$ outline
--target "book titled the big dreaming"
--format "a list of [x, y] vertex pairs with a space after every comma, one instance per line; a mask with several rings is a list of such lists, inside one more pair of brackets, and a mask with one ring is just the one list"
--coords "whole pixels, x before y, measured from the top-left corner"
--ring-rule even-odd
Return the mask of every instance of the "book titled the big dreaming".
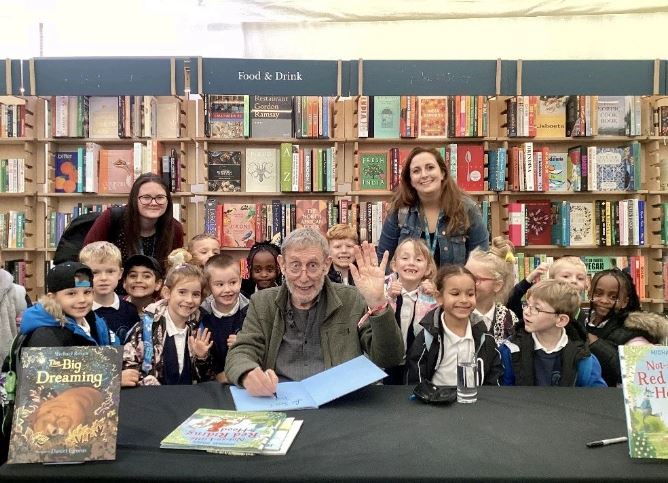
[[45, 347], [41, 348], [26, 348], [21, 351], [17, 399], [14, 414], [10, 443], [8, 463], [67, 463], [94, 460], [114, 460], [116, 456], [116, 445], [122, 352], [122, 347]]

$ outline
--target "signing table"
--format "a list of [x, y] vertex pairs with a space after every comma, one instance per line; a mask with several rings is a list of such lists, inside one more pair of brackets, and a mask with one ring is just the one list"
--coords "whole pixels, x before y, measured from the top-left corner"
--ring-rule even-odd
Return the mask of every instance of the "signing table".
[[626, 443], [594, 449], [585, 448], [585, 442], [626, 434], [621, 389], [537, 388], [482, 388], [476, 404], [436, 407], [409, 400], [411, 388], [403, 386], [370, 386], [333, 402], [317, 410], [295, 411], [288, 413], [305, 421], [287, 456], [258, 456], [244, 457], [159, 449], [160, 440], [198, 408], [235, 409], [228, 388], [213, 382], [194, 386], [146, 387], [122, 391], [117, 461], [55, 466], [31, 465], [5, 465], [0, 468], [0, 480], [5, 481], [115, 481], [119, 480], [144, 481], [318, 481], [466, 481], [574, 481], [591, 480], [614, 481], [668, 481], [668, 461], [630, 460]]

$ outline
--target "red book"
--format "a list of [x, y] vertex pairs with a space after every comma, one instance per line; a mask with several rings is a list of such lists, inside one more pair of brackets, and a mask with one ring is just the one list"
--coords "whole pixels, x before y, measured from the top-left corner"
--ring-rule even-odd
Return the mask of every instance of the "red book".
[[459, 187], [466, 191], [484, 191], [484, 148], [482, 145], [464, 144], [458, 144], [457, 151], [457, 183]]
[[328, 227], [327, 206], [327, 201], [321, 200], [296, 200], [296, 228], [305, 228], [309, 227], [318, 230], [324, 235], [326, 235]]
[[524, 204], [515, 202], [508, 205], [508, 237], [515, 247], [524, 246], [524, 239], [522, 225], [523, 225], [524, 211]]
[[549, 245], [553, 242], [551, 240], [552, 230], [552, 213], [551, 202], [548, 200], [520, 200], [519, 203], [523, 203], [525, 207], [524, 213], [525, 221], [525, 227], [526, 245]]
[[233, 248], [242, 247], [251, 248], [255, 241], [256, 215], [256, 205], [247, 203], [240, 204], [234, 203], [225, 203], [223, 206], [223, 236], [221, 242], [221, 247], [231, 247]]

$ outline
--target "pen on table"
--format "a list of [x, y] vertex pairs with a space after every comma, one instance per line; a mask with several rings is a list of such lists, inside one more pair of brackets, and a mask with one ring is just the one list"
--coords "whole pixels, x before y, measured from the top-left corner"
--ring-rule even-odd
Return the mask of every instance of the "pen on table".
[[590, 448], [600, 447], [618, 443], [628, 442], [628, 437], [622, 436], [624, 437], [619, 437], [594, 441], [586, 443], [586, 446]]
[[274, 391], [273, 396], [276, 400], [277, 398], [277, 393], [275, 392]]

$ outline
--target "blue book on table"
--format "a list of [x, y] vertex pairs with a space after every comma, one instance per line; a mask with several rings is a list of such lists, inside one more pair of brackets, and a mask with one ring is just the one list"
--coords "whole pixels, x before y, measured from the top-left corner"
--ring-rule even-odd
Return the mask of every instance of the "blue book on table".
[[298, 382], [284, 382], [277, 385], [276, 397], [259, 397], [249, 395], [246, 390], [235, 386], [230, 387], [237, 411], [266, 411], [304, 409], [313, 409], [340, 397], [386, 377], [386, 373], [374, 364], [366, 356], [362, 355]]

